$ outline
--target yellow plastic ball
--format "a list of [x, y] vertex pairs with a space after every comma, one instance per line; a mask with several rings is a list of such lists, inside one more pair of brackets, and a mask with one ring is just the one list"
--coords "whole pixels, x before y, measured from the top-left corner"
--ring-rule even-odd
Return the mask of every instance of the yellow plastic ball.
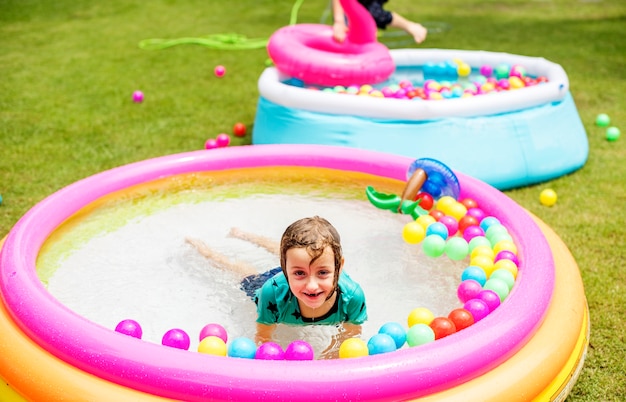
[[518, 268], [516, 264], [512, 261], [507, 259], [501, 259], [494, 263], [494, 271], [499, 269], [503, 269], [508, 271], [512, 274], [514, 278], [517, 278], [518, 272]]
[[432, 223], [436, 222], [436, 219], [431, 215], [422, 215], [417, 218], [416, 221], [419, 224], [426, 230]]
[[458, 64], [457, 71], [459, 76], [464, 77], [466, 77], [470, 75], [471, 71], [471, 67], [466, 63], [462, 62], [463, 63]]
[[463, 204], [459, 202], [455, 202], [455, 203], [449, 206], [448, 208], [448, 212], [447, 214], [453, 217], [458, 221], [460, 221], [467, 213], [467, 209]]
[[426, 232], [423, 226], [418, 223], [414, 221], [408, 223], [403, 227], [402, 236], [405, 242], [409, 244], [416, 244], [420, 242], [424, 239]]
[[437, 209], [443, 212], [447, 215], [451, 215], [449, 213], [450, 209], [453, 205], [457, 203], [456, 199], [450, 196], [443, 196], [437, 201], [436, 206]]
[[493, 258], [485, 255], [476, 255], [470, 259], [470, 265], [477, 266], [483, 269], [488, 278], [494, 270], [494, 265]]
[[339, 349], [339, 358], [350, 358], [363, 357], [368, 355], [369, 351], [367, 345], [364, 341], [359, 338], [349, 338], [342, 342]]
[[412, 310], [409, 314], [407, 321], [409, 328], [416, 324], [422, 324], [429, 325], [435, 318], [433, 313], [428, 309], [424, 307], [420, 307]]
[[557, 201], [557, 195], [555, 191], [551, 189], [544, 189], [540, 194], [539, 200], [542, 205], [547, 206], [549, 207], [554, 205]]
[[225, 342], [220, 338], [216, 336], [209, 336], [201, 340], [197, 348], [199, 353], [207, 354], [219, 356], [227, 356], [227, 347]]
[[485, 256], [489, 258], [493, 261], [494, 257], [495, 259], [495, 254], [493, 250], [490, 246], [484, 245], [480, 245], [476, 247], [471, 251], [470, 257], [473, 258], [480, 255]]
[[493, 249], [495, 254], [497, 255], [500, 251], [507, 250], [511, 252], [516, 255], [518, 251], [517, 247], [513, 241], [509, 240], [502, 240], [500, 241], [494, 245]]

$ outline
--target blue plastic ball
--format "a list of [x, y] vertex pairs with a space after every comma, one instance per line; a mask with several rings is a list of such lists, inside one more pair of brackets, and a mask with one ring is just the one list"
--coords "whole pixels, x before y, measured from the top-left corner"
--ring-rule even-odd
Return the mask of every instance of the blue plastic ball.
[[437, 235], [441, 237], [441, 238], [445, 240], [449, 237], [448, 229], [443, 223], [439, 222], [435, 222], [428, 226], [428, 227], [426, 231], [426, 236], [433, 235]]
[[402, 347], [406, 341], [406, 332], [401, 324], [394, 322], [388, 322], [383, 325], [379, 330], [379, 334], [386, 334], [393, 338], [397, 349]]
[[392, 352], [396, 350], [396, 344], [394, 340], [390, 335], [378, 333], [371, 337], [367, 344], [368, 350], [370, 355]]
[[229, 345], [227, 352], [228, 356], [232, 357], [241, 358], [254, 359], [257, 349], [256, 345], [253, 340], [245, 337], [240, 337], [232, 340]]
[[486, 273], [481, 267], [475, 266], [469, 266], [462, 272], [461, 280], [464, 281], [470, 279], [474, 280], [482, 286], [486, 283], [487, 279]]

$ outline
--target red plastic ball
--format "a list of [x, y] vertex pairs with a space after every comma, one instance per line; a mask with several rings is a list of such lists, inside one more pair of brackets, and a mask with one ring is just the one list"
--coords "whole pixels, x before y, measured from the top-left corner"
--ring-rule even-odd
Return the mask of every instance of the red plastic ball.
[[435, 209], [429, 212], [429, 215], [433, 216], [438, 222], [444, 215], [445, 217], [445, 213], [439, 210]]
[[433, 197], [429, 194], [424, 192], [419, 192], [416, 196], [416, 200], [421, 199], [420, 203], [419, 201], [419, 206], [426, 210], [430, 210], [433, 206], [434, 205], [434, 201]]
[[479, 226], [479, 222], [477, 218], [471, 215], [466, 215], [460, 219], [458, 223], [458, 228], [459, 232], [463, 233], [468, 226]]
[[474, 319], [471, 313], [467, 310], [463, 308], [460, 308], [453, 310], [449, 313], [448, 318], [453, 322], [455, 326], [457, 331], [460, 331], [470, 326], [474, 323]]
[[239, 122], [238, 122], [234, 124], [233, 129], [233, 134], [236, 136], [241, 137], [245, 136], [246, 132], [246, 127], [243, 123]]
[[453, 321], [446, 317], [437, 317], [430, 323], [430, 327], [431, 327], [435, 335], [435, 340], [443, 338], [456, 332], [457, 330], [455, 325]]
[[468, 210], [471, 208], [478, 208], [478, 204], [474, 199], [470, 198], [465, 198], [460, 201]]

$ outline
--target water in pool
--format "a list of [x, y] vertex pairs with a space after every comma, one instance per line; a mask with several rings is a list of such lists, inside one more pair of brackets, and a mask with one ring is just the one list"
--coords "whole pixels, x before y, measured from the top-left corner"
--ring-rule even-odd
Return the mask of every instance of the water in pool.
[[[261, 272], [279, 265], [278, 257], [252, 244], [228, 236], [230, 229], [235, 227], [279, 240], [286, 226], [301, 217], [319, 215], [328, 219], [340, 232], [345, 256], [345, 269], [362, 287], [366, 295], [369, 319], [364, 325], [362, 338], [367, 341], [384, 323], [395, 321], [405, 326], [409, 312], [416, 307], [428, 307], [437, 315], [446, 315], [460, 304], [456, 296], [456, 287], [467, 261], [454, 262], [444, 257], [435, 259], [425, 256], [419, 246], [406, 244], [401, 237], [402, 227], [411, 217], [378, 210], [365, 199], [365, 184], [376, 182], [377, 178], [341, 172], [341, 177], [301, 174], [286, 179], [262, 175], [251, 182], [247, 171], [240, 179], [232, 178], [237, 175], [178, 177], [154, 186], [144, 185], [139, 189], [111, 196], [97, 205], [85, 208], [52, 235], [40, 252], [37, 264], [38, 273], [52, 295], [76, 313], [112, 330], [120, 320], [131, 318], [141, 323], [144, 341], [160, 343], [164, 333], [173, 328], [183, 329], [191, 338], [191, 350], [196, 350], [200, 329], [208, 323], [218, 323], [226, 328], [230, 339], [241, 336], [254, 338], [256, 312], [254, 302], [240, 290], [238, 276], [217, 269], [184, 240], [186, 236], [200, 239], [229, 257], [253, 264]], [[285, 347], [293, 340], [306, 339], [319, 354], [338, 329], [327, 326], [291, 327], [280, 326], [276, 334], [277, 341]]]

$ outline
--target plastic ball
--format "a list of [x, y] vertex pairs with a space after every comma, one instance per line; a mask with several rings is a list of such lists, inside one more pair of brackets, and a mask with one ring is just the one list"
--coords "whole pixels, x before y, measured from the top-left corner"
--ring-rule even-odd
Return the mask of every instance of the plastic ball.
[[417, 324], [425, 324], [427, 327], [434, 318], [434, 314], [428, 309], [424, 307], [419, 307], [412, 310], [409, 314], [407, 321], [409, 328]]
[[470, 258], [470, 265], [479, 266], [484, 270], [488, 278], [494, 270], [493, 258], [488, 256], [480, 254]]
[[255, 359], [264, 360], [284, 360], [284, 352], [281, 346], [274, 342], [265, 342], [258, 347], [255, 354]]
[[451, 237], [446, 243], [444, 251], [448, 258], [454, 261], [458, 261], [462, 260], [467, 257], [469, 249], [468, 242], [464, 239], [460, 237]]
[[474, 323], [474, 319], [472, 315], [468, 310], [462, 308], [458, 308], [453, 310], [449, 313], [448, 317], [454, 324], [457, 332], [462, 330], [470, 326]]
[[[463, 238], [469, 243], [471, 243], [474, 238], [479, 237], [484, 238], [484, 230], [479, 226], [474, 225], [470, 225], [463, 230]], [[488, 241], [486, 238], [484, 239]]]
[[486, 283], [487, 278], [486, 274], [483, 269], [477, 266], [469, 266], [462, 272], [461, 279], [463, 281], [471, 279], [477, 282], [482, 286]]
[[136, 90], [138, 91], [134, 91], [132, 97], [133, 102], [138, 103], [139, 103], [143, 102], [144, 98], [144, 95], [142, 91]]
[[290, 343], [285, 350], [284, 356], [285, 360], [297, 361], [308, 360], [314, 360], [314, 351], [312, 347], [308, 342], [301, 340], [297, 340]]
[[197, 350], [199, 353], [212, 355], [219, 356], [227, 356], [227, 347], [225, 342], [220, 338], [216, 336], [211, 336], [206, 337], [200, 341]]
[[504, 280], [497, 278], [489, 278], [485, 284], [484, 289], [492, 290], [500, 296], [500, 301], [503, 302], [506, 298], [510, 292], [509, 288], [507, 284]]
[[209, 150], [218, 148], [219, 146], [216, 139], [210, 138], [211, 139], [207, 139], [205, 143], [205, 149]]
[[502, 64], [497, 65], [495, 69], [494, 70], [494, 75], [496, 79], [508, 78], [510, 74], [510, 66], [507, 64], [502, 63]]
[[403, 227], [402, 236], [405, 242], [409, 244], [416, 244], [422, 241], [425, 237], [426, 232], [423, 226], [418, 223], [414, 221], [408, 223]]
[[485, 232], [485, 237], [486, 237], [491, 241], [492, 236], [493, 237], [497, 234], [504, 233], [508, 234], [508, 231], [505, 226], [499, 223], [498, 224], [494, 224], [490, 225], [488, 229]]
[[484, 246], [491, 247], [491, 244], [487, 238], [483, 236], [475, 236], [477, 237], [473, 237], [469, 242], [470, 253], [471, 252], [476, 248], [480, 246]]
[[436, 222], [436, 219], [431, 215], [422, 215], [416, 219], [416, 222], [421, 225], [424, 229], [425, 231], [432, 223]]
[[447, 214], [451, 206], [457, 203], [456, 199], [450, 196], [443, 196], [437, 201], [436, 205], [437, 209]]
[[232, 340], [228, 346], [227, 353], [229, 357], [253, 359], [255, 358], [257, 347], [253, 340], [245, 337], [239, 337]]
[[434, 201], [433, 197], [429, 194], [424, 192], [421, 192], [416, 195], [416, 199], [420, 199], [419, 206], [426, 210], [430, 210], [433, 206], [434, 205]]
[[471, 252], [469, 257], [474, 258], [480, 255], [485, 256], [491, 259], [492, 261], [494, 258], [494, 252], [490, 245], [477, 245]]
[[497, 262], [501, 260], [508, 260], [512, 261], [517, 267], [519, 265], [519, 261], [518, 258], [515, 253], [512, 252], [508, 250], [502, 250], [496, 254], [494, 258], [494, 262]]
[[515, 276], [509, 270], [505, 269], [495, 269], [492, 273], [490, 277], [490, 279], [494, 279], [495, 278], [499, 279], [503, 281], [507, 284], [509, 291], [512, 289], [515, 283]]
[[435, 222], [428, 227], [426, 231], [426, 236], [436, 235], [440, 237], [444, 240], [448, 239], [449, 234], [447, 226], [443, 223], [439, 222]]
[[205, 338], [209, 336], [215, 336], [221, 339], [226, 343], [228, 341], [228, 337], [227, 332], [223, 326], [219, 324], [215, 323], [211, 323], [204, 326], [201, 330], [199, 334], [199, 341], [201, 341]]
[[496, 232], [491, 234], [488, 238], [491, 244], [494, 245], [503, 241], [512, 241], [512, 236], [507, 232]]
[[162, 345], [184, 350], [188, 350], [190, 345], [190, 339], [188, 335], [184, 330], [175, 328], [169, 330], [163, 335], [162, 340]]
[[435, 341], [435, 336], [434, 332], [430, 326], [422, 323], [418, 323], [410, 327], [407, 333], [407, 344], [411, 347], [419, 346], [428, 343]]
[[518, 267], [513, 261], [505, 259], [497, 260], [494, 264], [494, 271], [496, 270], [503, 269], [508, 271], [512, 274], [514, 278], [516, 278], [518, 274]]
[[476, 207], [474, 208], [468, 208], [467, 215], [473, 216], [477, 219], [479, 223], [487, 216], [486, 213], [480, 208]]
[[618, 128], [613, 126], [614, 127], [609, 127], [606, 132], [606, 139], [609, 141], [615, 141], [619, 139], [621, 133], [619, 129]]
[[216, 77], [222, 77], [225, 75], [226, 71], [225, 67], [222, 65], [217, 65], [214, 69], [214, 73]]
[[459, 227], [458, 222], [454, 217], [446, 215], [446, 216], [441, 217], [438, 222], [444, 224], [447, 229], [448, 238], [449, 237], [454, 236], [457, 232]]
[[484, 289], [476, 295], [476, 299], [481, 300], [486, 303], [488, 307], [490, 312], [495, 310], [501, 303], [500, 297], [497, 293], [492, 290], [488, 289]]
[[481, 66], [479, 71], [482, 76], [486, 77], [490, 77], [493, 73], [493, 68], [489, 65], [484, 65], [482, 66]]
[[461, 282], [457, 288], [457, 295], [459, 300], [464, 303], [471, 299], [475, 298], [476, 296], [483, 288], [479, 282], [473, 279], [469, 279]]
[[463, 309], [468, 310], [474, 319], [474, 322], [478, 322], [487, 316], [490, 312], [488, 305], [482, 300], [478, 299], [471, 299], [464, 303]]
[[464, 198], [459, 201], [459, 202], [466, 207], [467, 211], [468, 210], [472, 208], [478, 208], [478, 203], [474, 199], [465, 197], [467, 198]]
[[555, 191], [551, 189], [543, 189], [545, 190], [541, 191], [539, 199], [541, 204], [549, 207], [554, 205], [557, 201], [557, 195]]
[[467, 213], [467, 209], [462, 203], [456, 202], [454, 204], [448, 207], [448, 215], [449, 215], [457, 220], [457, 221], [464, 217]]
[[611, 121], [610, 117], [606, 114], [604, 113], [600, 113], [602, 114], [598, 114], [596, 118], [595, 123], [598, 127], [608, 127]]
[[482, 219], [480, 223], [480, 227], [486, 232], [491, 225], [496, 224], [500, 224], [500, 222], [498, 218], [491, 216], [487, 216]]
[[372, 336], [367, 343], [368, 350], [370, 355], [386, 353], [395, 351], [397, 349], [395, 341], [392, 337], [383, 333], [379, 333]]
[[368, 356], [369, 352], [367, 344], [362, 339], [358, 338], [349, 338], [342, 342], [339, 349], [339, 358], [352, 358]]
[[227, 134], [223, 133], [220, 133], [216, 138], [216, 143], [218, 147], [225, 147], [229, 145], [230, 143], [230, 138]]
[[446, 240], [439, 235], [435, 234], [427, 235], [422, 242], [422, 248], [425, 254], [430, 257], [435, 258], [440, 257], [444, 252], [446, 244]]
[[238, 137], [242, 137], [245, 136], [246, 132], [246, 127], [243, 123], [239, 122], [238, 122], [234, 124], [233, 129], [233, 134]]
[[429, 215], [431, 216], [437, 221], [446, 214], [442, 211], [438, 209], [433, 209], [429, 211]]
[[479, 221], [473, 216], [469, 215], [464, 215], [458, 222], [458, 231], [462, 233], [470, 226], [477, 226], [479, 225]]
[[463, 63], [459, 65], [457, 71], [459, 76], [464, 77], [466, 77], [470, 75], [471, 71], [471, 67], [466, 63]]
[[130, 319], [126, 319], [119, 322], [116, 327], [114, 331], [136, 338], [141, 339], [143, 333], [140, 325], [137, 321]]
[[517, 247], [513, 241], [511, 240], [503, 240], [496, 243], [493, 247], [493, 249], [496, 254], [496, 255], [500, 252], [504, 250], [507, 250], [515, 254], [517, 254]]
[[397, 349], [402, 347], [406, 341], [406, 332], [400, 323], [393, 322], [389, 322], [380, 327], [378, 332], [389, 335], [394, 341]]
[[435, 336], [435, 340], [443, 338], [456, 332], [456, 327], [453, 321], [446, 317], [437, 317], [431, 322], [430, 326], [433, 331]]

